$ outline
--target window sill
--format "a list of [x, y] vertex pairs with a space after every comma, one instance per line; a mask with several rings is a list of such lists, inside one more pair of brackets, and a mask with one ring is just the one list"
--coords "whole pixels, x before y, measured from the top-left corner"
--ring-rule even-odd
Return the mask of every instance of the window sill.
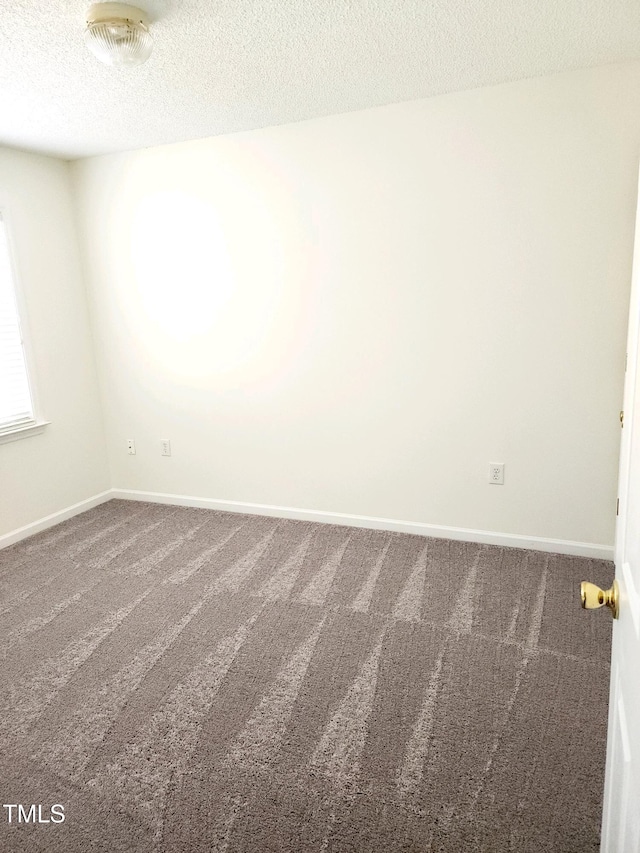
[[37, 421], [39, 422], [14, 427], [0, 433], [0, 444], [6, 443], [37, 435], [41, 434], [50, 422], [46, 421]]

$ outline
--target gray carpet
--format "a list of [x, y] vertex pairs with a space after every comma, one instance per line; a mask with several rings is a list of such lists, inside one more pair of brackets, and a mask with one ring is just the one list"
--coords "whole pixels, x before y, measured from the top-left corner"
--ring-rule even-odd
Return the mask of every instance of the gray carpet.
[[48, 820], [52, 803], [64, 805], [64, 823], [18, 823], [17, 809], [0, 813], [0, 851], [204, 853], [462, 851], [598, 851], [605, 744], [611, 621], [607, 613], [580, 611], [577, 586], [582, 578], [608, 585], [613, 573], [611, 563], [383, 532], [156, 505], [113, 501], [0, 552], [0, 652], [3, 661], [0, 706], [1, 804], [41, 805], [41, 819]]

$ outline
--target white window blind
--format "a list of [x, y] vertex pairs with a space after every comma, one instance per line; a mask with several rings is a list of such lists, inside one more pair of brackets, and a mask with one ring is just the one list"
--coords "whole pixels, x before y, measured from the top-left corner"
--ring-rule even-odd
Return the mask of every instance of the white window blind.
[[9, 430], [34, 423], [33, 404], [29, 384], [16, 300], [16, 295], [5, 224], [0, 213], [0, 434]]

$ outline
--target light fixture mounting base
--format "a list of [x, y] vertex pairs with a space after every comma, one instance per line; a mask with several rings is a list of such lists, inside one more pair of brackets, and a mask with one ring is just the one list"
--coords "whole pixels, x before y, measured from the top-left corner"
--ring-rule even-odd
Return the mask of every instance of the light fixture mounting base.
[[91, 5], [87, 12], [86, 21], [88, 25], [109, 21], [117, 20], [121, 20], [136, 24], [140, 23], [147, 28], [149, 27], [149, 19], [147, 14], [142, 10], [134, 6], [128, 4], [116, 2], [102, 2]]

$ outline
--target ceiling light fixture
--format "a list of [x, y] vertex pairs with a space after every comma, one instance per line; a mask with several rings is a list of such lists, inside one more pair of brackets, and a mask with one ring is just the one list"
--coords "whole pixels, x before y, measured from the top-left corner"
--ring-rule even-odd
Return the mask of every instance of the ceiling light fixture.
[[147, 16], [142, 10], [126, 4], [113, 2], [94, 3], [88, 10], [86, 20], [85, 42], [90, 50], [100, 61], [113, 66], [131, 66], [143, 63], [151, 55], [153, 40], [149, 33], [149, 21]]

